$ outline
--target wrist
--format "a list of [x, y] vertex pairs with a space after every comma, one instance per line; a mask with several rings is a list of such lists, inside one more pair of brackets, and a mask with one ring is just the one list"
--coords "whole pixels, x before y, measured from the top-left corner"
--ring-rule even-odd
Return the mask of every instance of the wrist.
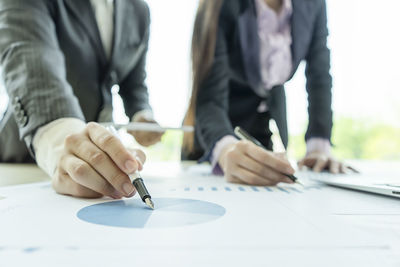
[[132, 116], [131, 121], [134, 122], [152, 121], [154, 121], [154, 115], [152, 111], [153, 110], [147, 109], [146, 110], [142, 110], [137, 112]]
[[232, 151], [233, 147], [237, 144], [235, 143], [231, 143], [224, 146], [221, 151], [218, 159], [218, 163], [223, 171], [226, 169], [227, 157], [228, 159], [227, 154], [230, 152], [228, 151]]
[[312, 153], [319, 153], [327, 155], [331, 155], [331, 145], [328, 139], [322, 138], [318, 138], [314, 137], [307, 140], [306, 145], [307, 150], [306, 155], [308, 155]]

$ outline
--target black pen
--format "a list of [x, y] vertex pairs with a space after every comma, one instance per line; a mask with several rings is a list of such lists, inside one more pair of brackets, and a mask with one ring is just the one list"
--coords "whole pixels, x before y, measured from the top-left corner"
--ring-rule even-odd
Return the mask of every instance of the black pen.
[[[234, 133], [242, 140], [246, 140], [250, 141], [256, 145], [267, 150], [267, 148], [260, 143], [257, 139], [252, 136], [243, 129], [241, 127], [237, 126], [236, 128], [235, 126]], [[298, 179], [296, 176], [283, 173], [281, 173], [285, 176], [292, 180], [292, 181], [301, 185], [303, 185]]]
[[[154, 210], [154, 204], [148, 191], [140, 174], [137, 170], [134, 174], [130, 175], [128, 175], [137, 191], [138, 192], [140, 197], [145, 204], [149, 207]], [[121, 140], [121, 139], [117, 131], [114, 126], [111, 125], [106, 127], [112, 134]]]

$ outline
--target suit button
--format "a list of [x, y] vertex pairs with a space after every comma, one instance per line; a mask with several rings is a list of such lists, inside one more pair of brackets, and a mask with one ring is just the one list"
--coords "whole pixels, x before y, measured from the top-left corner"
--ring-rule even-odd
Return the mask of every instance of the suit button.
[[16, 104], [20, 103], [20, 101], [19, 97], [14, 97], [11, 102], [13, 106], [18, 105]]
[[21, 103], [16, 103], [15, 105], [14, 103], [14, 108], [15, 112], [19, 112], [20, 111], [22, 107]]
[[20, 124], [23, 126], [21, 127], [25, 127], [27, 125], [28, 121], [28, 117], [27, 116], [22, 116], [24, 117], [20, 120]]
[[16, 116], [18, 120], [19, 121], [23, 120], [22, 119], [25, 115], [25, 114], [24, 110], [20, 110], [16, 112]]

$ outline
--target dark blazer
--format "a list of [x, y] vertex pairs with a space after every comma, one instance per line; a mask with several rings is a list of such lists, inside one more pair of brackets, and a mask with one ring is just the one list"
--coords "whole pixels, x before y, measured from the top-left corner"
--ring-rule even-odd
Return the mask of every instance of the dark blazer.
[[[255, 89], [261, 86], [259, 39], [257, 32], [257, 18], [254, 0], [225, 0], [220, 11], [218, 32], [214, 62], [207, 77], [200, 87], [197, 98], [195, 129], [195, 153], [183, 156], [193, 159], [201, 157], [208, 159], [211, 151], [217, 141], [222, 137], [233, 133], [233, 126], [241, 126], [261, 141], [266, 147], [271, 147], [270, 134], [268, 127], [268, 121], [270, 117], [275, 119], [285, 146], [288, 142], [285, 94], [283, 85], [273, 88], [266, 100], [269, 108], [269, 112], [258, 114], [257, 108], [263, 99], [255, 94]], [[291, 48], [293, 64], [292, 78], [301, 60], [306, 60], [307, 65], [306, 72], [309, 107], [309, 124], [305, 138], [318, 137], [330, 139], [332, 124], [331, 95], [332, 80], [329, 73], [330, 67], [330, 52], [327, 46], [327, 40], [328, 32], [325, 0], [292, 0], [293, 8], [291, 23], [292, 44]]]
[[127, 116], [131, 117], [137, 111], [149, 108], [147, 89], [145, 85], [145, 58], [148, 46], [150, 16], [148, 7], [143, 0], [115, 0], [114, 32], [111, 58], [107, 59], [101, 40], [94, 14], [89, 0], [0, 0], [0, 61], [4, 83], [10, 99], [10, 103], [3, 119], [0, 124], [0, 162], [20, 162], [29, 160], [28, 149], [31, 149], [33, 135], [39, 127], [57, 119], [65, 117], [73, 117], [88, 121], [96, 121], [101, 110], [106, 107], [111, 107], [111, 87], [117, 83], [120, 87], [120, 94], [123, 100]]

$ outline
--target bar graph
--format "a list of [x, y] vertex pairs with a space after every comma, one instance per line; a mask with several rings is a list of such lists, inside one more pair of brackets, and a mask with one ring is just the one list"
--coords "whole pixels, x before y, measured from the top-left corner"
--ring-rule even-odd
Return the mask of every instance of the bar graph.
[[248, 186], [228, 185], [230, 186], [193, 186], [173, 187], [168, 191], [175, 192], [241, 192], [246, 193], [250, 192], [261, 193], [273, 193], [296, 194], [302, 194], [308, 191], [317, 190], [322, 190], [323, 186], [318, 184], [317, 185], [301, 186], [288, 186], [282, 185], [270, 187]]

